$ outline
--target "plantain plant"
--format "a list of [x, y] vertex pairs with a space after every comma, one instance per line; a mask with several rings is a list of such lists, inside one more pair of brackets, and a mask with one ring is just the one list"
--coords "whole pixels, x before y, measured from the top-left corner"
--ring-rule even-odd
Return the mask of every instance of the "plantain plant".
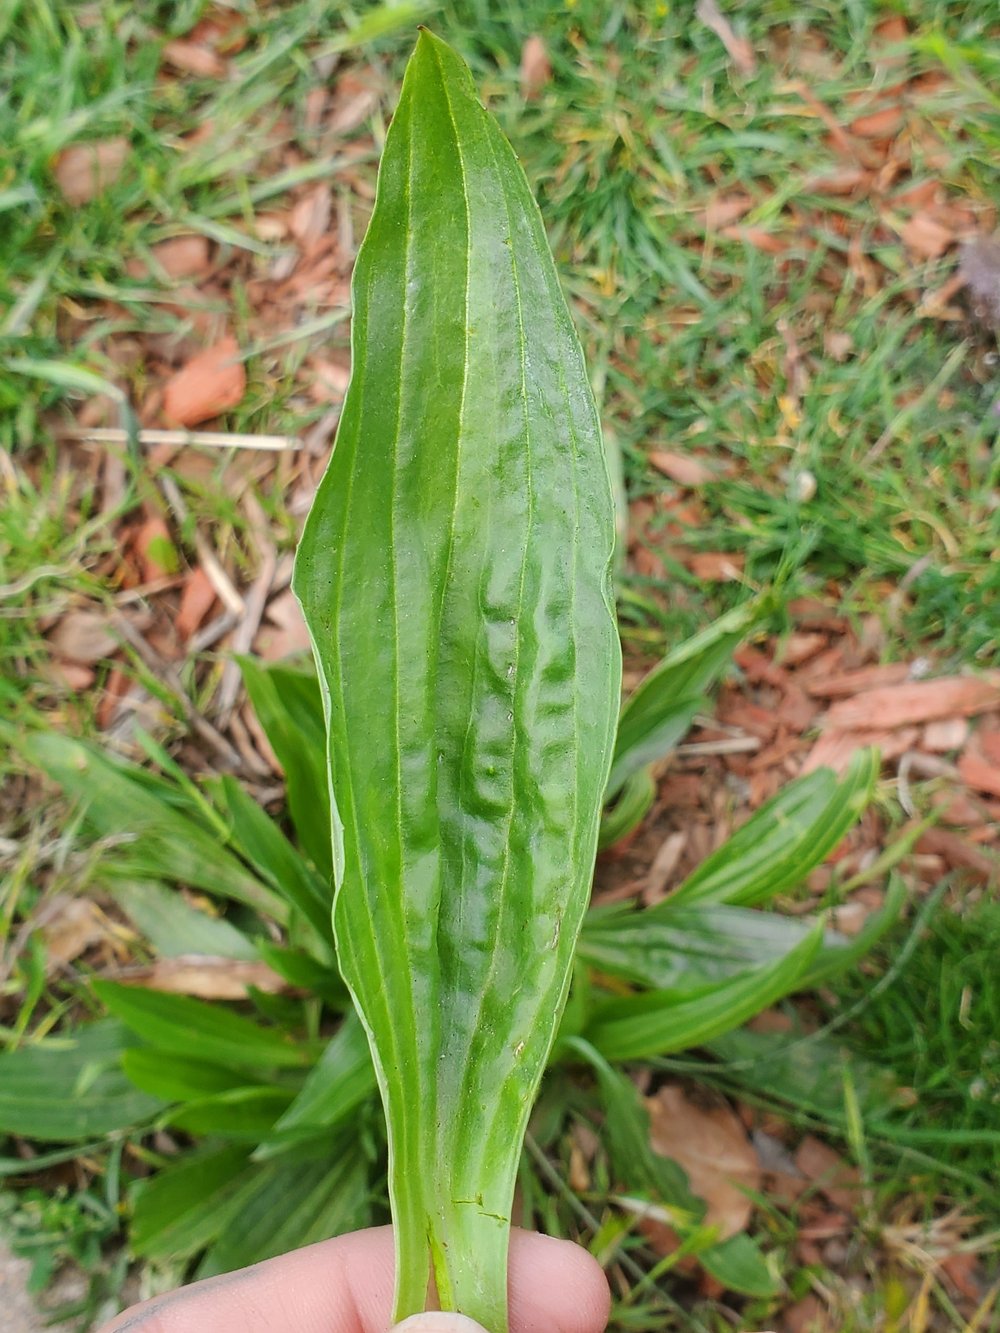
[[595, 404], [536, 205], [511, 147], [477, 98], [468, 68], [447, 45], [423, 30], [410, 60], [382, 159], [375, 209], [355, 267], [351, 379], [334, 452], [302, 535], [293, 580], [312, 639], [325, 702], [333, 815], [336, 942], [341, 969], [369, 1036], [388, 1127], [390, 1192], [397, 1247], [395, 1317], [424, 1309], [431, 1269], [442, 1309], [463, 1311], [497, 1333], [506, 1328], [507, 1253], [514, 1185], [526, 1124], [566, 1000], [577, 936], [587, 904], [620, 693], [620, 652], [611, 591], [614, 508]]
[[[90, 744], [45, 731], [18, 741], [22, 752], [79, 803], [79, 830], [95, 844], [94, 874], [163, 961], [199, 959], [267, 970], [291, 995], [249, 989], [256, 1017], [197, 999], [98, 979], [75, 993], [110, 1019], [0, 1056], [0, 1132], [54, 1145], [34, 1162], [56, 1163], [129, 1133], [149, 1175], [131, 1189], [131, 1245], [136, 1255], [218, 1273], [376, 1219], [385, 1169], [398, 1244], [396, 1317], [423, 1309], [432, 1277], [438, 1300], [501, 1333], [506, 1327], [506, 1262], [513, 1190], [528, 1116], [546, 1065], [582, 1069], [609, 1121], [608, 1161], [616, 1179], [668, 1206], [685, 1247], [727, 1286], [757, 1296], [774, 1290], [774, 1277], [748, 1238], [718, 1244], [681, 1172], [649, 1152], [635, 1087], [615, 1065], [711, 1044], [766, 1006], [853, 963], [900, 913], [899, 889], [853, 941], [812, 922], [760, 910], [775, 894], [792, 890], [837, 845], [872, 795], [874, 757], [860, 755], [842, 782], [822, 770], [786, 787], [654, 910], [586, 909], [596, 846], [618, 840], [641, 820], [656, 790], [653, 766], [677, 744], [738, 644], [767, 611], [767, 600], [749, 602], [669, 654], [619, 710], [620, 662], [610, 585], [614, 513], [595, 407], [537, 210], [517, 162], [453, 51], [423, 31], [385, 145], [376, 205], [354, 276], [353, 374], [335, 450], [302, 537], [294, 579], [314, 641], [316, 672], [243, 661], [244, 683], [286, 775], [290, 837], [230, 776], [194, 784], [151, 737], [141, 737], [151, 767], [123, 764]], [[140, 1145], [150, 1125], [194, 1136], [195, 1146], [171, 1161]], [[554, 1136], [571, 1114], [566, 1079], [553, 1079]], [[0, 1176], [25, 1174], [22, 1156], [0, 1151]], [[212, 896], [214, 907], [178, 896], [176, 885]]]

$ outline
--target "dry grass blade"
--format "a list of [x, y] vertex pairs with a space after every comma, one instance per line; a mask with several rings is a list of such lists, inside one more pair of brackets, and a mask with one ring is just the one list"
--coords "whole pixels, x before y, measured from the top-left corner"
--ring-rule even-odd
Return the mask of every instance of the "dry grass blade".
[[[201, 566], [220, 600], [232, 616], [240, 617], [246, 614], [244, 600], [236, 589], [214, 551], [197, 527], [192, 538]], [[186, 520], [189, 512], [179, 488], [173, 478], [163, 475], [158, 479], [161, 489], [178, 523], [183, 524]]]
[[751, 44], [744, 38], [738, 36], [729, 21], [719, 8], [715, 0], [698, 0], [696, 8], [696, 17], [719, 37], [734, 64], [745, 75], [754, 74], [756, 67], [756, 61]]
[[235, 748], [197, 709], [187, 694], [175, 669], [163, 660], [142, 635], [124, 616], [119, 614], [114, 617], [114, 625], [151, 672], [167, 686], [176, 698], [187, 721], [192, 728], [216, 753], [228, 769], [238, 773], [243, 767], [243, 761]]
[[[210, 431], [192, 431], [177, 429], [143, 429], [138, 432], [138, 442], [145, 447], [165, 446], [182, 447], [231, 448], [275, 452], [293, 451], [304, 448], [303, 441], [291, 436]], [[58, 428], [56, 433], [61, 438], [78, 440], [90, 443], [109, 443], [125, 445], [129, 439], [125, 430], [114, 428], [93, 428], [67, 426]]]

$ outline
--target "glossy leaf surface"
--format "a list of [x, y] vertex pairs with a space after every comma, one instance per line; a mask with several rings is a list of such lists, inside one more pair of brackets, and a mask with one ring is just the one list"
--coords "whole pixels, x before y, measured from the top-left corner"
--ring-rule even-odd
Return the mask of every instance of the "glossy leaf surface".
[[424, 1308], [430, 1262], [444, 1308], [459, 1308], [497, 1333], [506, 1327], [506, 1261], [513, 1185], [525, 1125], [564, 1001], [578, 928], [586, 906], [619, 695], [620, 659], [609, 586], [614, 527], [611, 493], [592, 394], [536, 206], [511, 148], [477, 98], [467, 67], [448, 47], [425, 32], [419, 38], [385, 145], [374, 214], [354, 272], [353, 373], [334, 454], [301, 540], [294, 581], [310, 629], [327, 702], [336, 877], [334, 920], [340, 964], [370, 1035], [391, 1138], [390, 1191], [397, 1231], [397, 1319]]

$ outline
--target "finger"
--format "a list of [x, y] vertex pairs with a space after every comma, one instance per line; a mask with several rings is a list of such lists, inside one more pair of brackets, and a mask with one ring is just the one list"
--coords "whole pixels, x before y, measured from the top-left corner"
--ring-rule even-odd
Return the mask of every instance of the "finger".
[[[240, 1271], [197, 1283], [122, 1313], [101, 1333], [244, 1333], [385, 1333], [391, 1324], [394, 1254], [392, 1230], [387, 1227], [357, 1232], [299, 1250]], [[589, 1253], [571, 1243], [515, 1229], [511, 1239], [509, 1292], [511, 1333], [601, 1333], [607, 1322], [610, 1295], [602, 1272]]]

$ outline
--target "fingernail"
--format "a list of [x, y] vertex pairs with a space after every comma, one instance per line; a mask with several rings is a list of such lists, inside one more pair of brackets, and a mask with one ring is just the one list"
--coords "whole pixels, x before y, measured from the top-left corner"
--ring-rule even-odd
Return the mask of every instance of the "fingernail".
[[482, 1326], [466, 1316], [454, 1313], [431, 1311], [411, 1316], [392, 1328], [391, 1333], [486, 1333]]

